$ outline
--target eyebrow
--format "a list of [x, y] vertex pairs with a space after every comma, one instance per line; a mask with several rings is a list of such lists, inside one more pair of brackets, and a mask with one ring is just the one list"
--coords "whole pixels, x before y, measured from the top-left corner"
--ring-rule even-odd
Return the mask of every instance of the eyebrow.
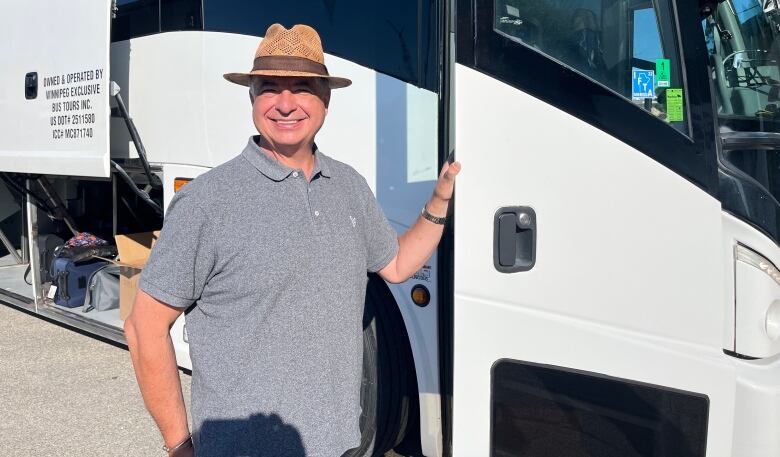
[[[283, 86], [279, 82], [273, 81], [264, 80], [257, 84], [257, 88], [278, 88]], [[291, 88], [295, 88], [304, 87], [310, 89], [315, 89], [315, 85], [310, 81], [306, 80], [302, 80], [294, 83], [290, 85]]]
[[256, 86], [261, 88], [266, 87], [279, 87], [280, 85], [278, 82], [265, 80], [262, 80], [258, 83], [256, 83]]

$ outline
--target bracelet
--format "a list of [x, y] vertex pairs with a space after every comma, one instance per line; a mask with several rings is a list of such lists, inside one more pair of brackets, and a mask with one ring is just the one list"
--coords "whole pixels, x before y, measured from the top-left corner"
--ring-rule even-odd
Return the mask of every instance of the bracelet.
[[187, 438], [172, 447], [168, 447], [167, 445], [163, 445], [162, 448], [165, 452], [170, 453], [182, 448], [187, 444], [192, 442], [192, 434], [189, 434]]
[[444, 225], [446, 221], [446, 216], [442, 217], [435, 216], [428, 212], [428, 211], [425, 204], [421, 211], [421, 216], [425, 219], [435, 224], [442, 225]]

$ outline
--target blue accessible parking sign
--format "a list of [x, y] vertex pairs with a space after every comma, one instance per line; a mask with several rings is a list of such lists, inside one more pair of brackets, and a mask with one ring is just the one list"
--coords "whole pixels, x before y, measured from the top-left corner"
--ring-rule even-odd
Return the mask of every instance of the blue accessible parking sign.
[[632, 69], [632, 98], [654, 98], [654, 85], [655, 75], [653, 70], [642, 70]]

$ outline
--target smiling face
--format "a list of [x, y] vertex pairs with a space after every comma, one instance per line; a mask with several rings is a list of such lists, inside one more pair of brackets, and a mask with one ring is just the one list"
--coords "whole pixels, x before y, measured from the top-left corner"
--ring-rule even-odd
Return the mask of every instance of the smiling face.
[[292, 154], [302, 149], [311, 150], [315, 136], [323, 124], [327, 111], [330, 95], [330, 89], [325, 80], [315, 78], [297, 77], [253, 77], [250, 86], [250, 95], [254, 96], [253, 105], [253, 121], [258, 131], [276, 152], [284, 154]]

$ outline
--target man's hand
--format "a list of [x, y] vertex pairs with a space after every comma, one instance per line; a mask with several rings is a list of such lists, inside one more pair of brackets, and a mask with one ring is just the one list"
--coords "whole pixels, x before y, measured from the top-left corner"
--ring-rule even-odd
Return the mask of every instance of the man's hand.
[[[387, 281], [393, 283], [403, 282], [420, 269], [431, 256], [439, 243], [443, 230], [443, 225], [436, 224], [419, 216], [416, 223], [399, 238], [399, 251], [395, 258], [384, 268], [379, 272], [380, 276]], [[455, 179], [461, 169], [461, 164], [457, 162], [445, 162], [441, 171], [432, 196], [426, 206], [427, 212], [436, 217], [445, 217], [453, 194]]]
[[455, 178], [461, 170], [461, 163], [456, 161], [452, 163], [446, 162], [442, 168], [431, 198], [429, 202], [426, 206], [428, 211], [435, 216], [442, 217], [446, 216], [449, 202], [451, 200], [454, 190]]

